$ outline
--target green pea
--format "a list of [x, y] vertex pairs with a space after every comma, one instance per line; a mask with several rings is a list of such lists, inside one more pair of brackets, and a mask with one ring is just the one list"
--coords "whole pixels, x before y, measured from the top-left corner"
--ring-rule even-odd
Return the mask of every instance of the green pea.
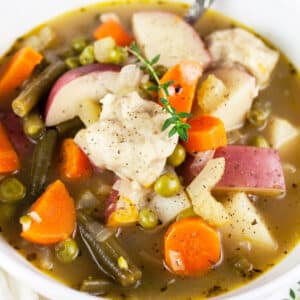
[[177, 144], [177, 145], [172, 154], [168, 158], [167, 163], [172, 166], [176, 167], [182, 164], [184, 161], [186, 157], [186, 153], [185, 149], [181, 144]]
[[184, 218], [191, 217], [195, 217], [197, 216], [192, 207], [191, 207], [189, 208], [188, 208], [179, 213], [176, 219], [176, 221], [178, 221]]
[[9, 178], [7, 178], [2, 181], [0, 185], [0, 201], [4, 203], [15, 203], [25, 198], [26, 194], [26, 187], [17, 179], [13, 177]]
[[266, 148], [270, 148], [270, 146], [268, 142], [263, 136], [259, 135], [254, 137], [253, 137], [250, 143], [250, 145], [255, 146], [253, 147]]
[[72, 41], [72, 49], [77, 52], [80, 53], [84, 50], [85, 46], [86, 48], [88, 44], [88, 41], [84, 38], [80, 37], [75, 39]]
[[94, 47], [92, 45], [88, 45], [90, 46], [85, 47], [83, 51], [81, 53], [79, 57], [79, 62], [80, 60], [81, 65], [86, 65], [91, 64], [95, 62], [94, 51]]
[[63, 263], [70, 263], [74, 261], [77, 257], [79, 253], [79, 249], [77, 244], [76, 241], [70, 238], [67, 239], [61, 242], [55, 246], [55, 253], [58, 260]]
[[170, 197], [175, 195], [179, 192], [181, 185], [180, 187], [180, 182], [178, 178], [175, 174], [170, 173], [166, 173], [159, 177], [156, 181], [154, 185], [154, 191], [159, 195], [165, 197]]
[[158, 64], [158, 66], [157, 64], [154, 68], [158, 77], [161, 78], [162, 78], [164, 74], [168, 71], [168, 68], [163, 65]]
[[151, 82], [144, 82], [146, 83], [141, 83], [139, 86], [138, 91], [141, 97], [145, 99], [152, 100], [157, 100], [158, 95], [156, 90], [152, 90], [151, 87], [152, 87], [155, 85]]
[[69, 69], [74, 69], [80, 66], [80, 62], [78, 57], [77, 56], [73, 56], [68, 58], [65, 60], [65, 62]]
[[157, 226], [158, 222], [158, 218], [155, 212], [151, 210], [148, 208], [144, 209], [142, 209], [139, 214], [139, 223], [143, 228], [147, 229], [151, 229]]
[[127, 58], [127, 52], [121, 47], [115, 46], [109, 53], [109, 57], [108, 61], [111, 63], [116, 64], [121, 64], [125, 62]]
[[11, 219], [12, 219], [16, 212], [16, 206], [14, 205], [8, 204], [4, 204], [0, 203], [0, 223], [5, 222]]

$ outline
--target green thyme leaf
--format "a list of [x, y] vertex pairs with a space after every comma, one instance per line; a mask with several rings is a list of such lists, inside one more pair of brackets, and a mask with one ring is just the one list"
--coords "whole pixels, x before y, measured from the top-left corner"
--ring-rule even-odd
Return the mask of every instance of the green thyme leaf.
[[289, 292], [291, 299], [295, 300], [296, 299], [296, 295], [293, 289], [290, 289], [290, 294]]

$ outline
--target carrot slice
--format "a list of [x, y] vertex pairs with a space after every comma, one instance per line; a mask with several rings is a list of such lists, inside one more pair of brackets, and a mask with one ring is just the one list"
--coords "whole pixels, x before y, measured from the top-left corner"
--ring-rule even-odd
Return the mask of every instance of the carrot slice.
[[89, 160], [83, 151], [76, 144], [73, 139], [69, 138], [63, 141], [61, 154], [62, 158], [60, 169], [62, 177], [73, 180], [89, 177], [92, 173], [92, 166]]
[[6, 173], [10, 173], [16, 171], [20, 169], [20, 162], [18, 156], [11, 143], [6, 132], [2, 123], [0, 123], [0, 174]]
[[6, 66], [0, 76], [0, 98], [7, 96], [11, 93], [18, 87], [27, 79], [28, 79], [35, 67], [42, 61], [43, 57], [40, 53], [29, 47], [24, 47], [17, 51]]
[[184, 142], [184, 145], [187, 151], [191, 153], [204, 151], [218, 148], [227, 145], [227, 138], [225, 128], [223, 122], [219, 119], [212, 116], [205, 115], [198, 118], [191, 119], [188, 123], [191, 127], [189, 130], [189, 137], [187, 142]]
[[122, 46], [128, 46], [132, 43], [133, 39], [126, 31], [119, 22], [118, 22], [114, 20], [108, 20], [100, 25], [94, 32], [94, 38], [98, 40], [107, 37], [112, 37], [115, 41], [117, 45]]
[[[171, 105], [171, 106], [175, 108], [177, 113], [181, 112], [185, 112], [190, 113], [192, 109], [195, 93], [199, 78], [202, 75], [203, 69], [202, 65], [198, 62], [194, 61], [183, 61], [170, 69], [165, 73], [161, 80], [161, 84], [171, 81], [175, 81], [169, 88], [169, 95], [168, 99]], [[163, 96], [160, 92], [160, 97], [164, 97]]]
[[30, 210], [29, 214], [31, 217], [31, 222], [28, 228], [23, 228], [21, 235], [23, 238], [31, 242], [44, 245], [50, 245], [64, 240], [72, 234], [75, 228], [75, 207], [73, 198], [70, 195], [64, 184], [59, 179], [49, 186], [43, 194], [33, 205]]
[[165, 235], [164, 240], [164, 249], [165, 261], [169, 268], [176, 274], [186, 276], [192, 276], [206, 272], [220, 259], [221, 251], [221, 245], [219, 237], [215, 229], [212, 228], [199, 217], [189, 217], [176, 222], [171, 225]]

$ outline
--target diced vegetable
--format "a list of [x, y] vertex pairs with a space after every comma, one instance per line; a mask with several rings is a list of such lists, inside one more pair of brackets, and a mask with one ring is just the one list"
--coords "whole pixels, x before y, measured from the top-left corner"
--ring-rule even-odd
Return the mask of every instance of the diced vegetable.
[[223, 122], [219, 119], [212, 116], [202, 116], [198, 118], [194, 118], [188, 121], [188, 123], [191, 127], [189, 130], [189, 137], [187, 141], [183, 143], [187, 151], [191, 153], [199, 152], [216, 149], [223, 146], [227, 145], [227, 138], [226, 133]]
[[284, 177], [279, 155], [275, 150], [267, 148], [259, 148], [247, 146], [230, 145], [216, 150], [215, 157], [224, 157], [226, 162], [224, 175], [214, 190], [219, 192], [240, 191], [262, 195], [266, 195], [273, 196], [281, 194], [286, 190]]
[[107, 222], [107, 225], [110, 226], [114, 227], [125, 226], [131, 225], [137, 222], [139, 216], [137, 208], [132, 202], [131, 200], [124, 197], [119, 197], [118, 201], [117, 199], [115, 210], [109, 215]]
[[128, 46], [132, 43], [133, 39], [132, 38], [126, 31], [120, 23], [112, 19], [110, 19], [100, 25], [94, 32], [94, 38], [98, 40], [107, 37], [112, 37], [119, 46]]
[[12, 177], [10, 178], [5, 178], [0, 184], [0, 202], [5, 203], [10, 203], [10, 204], [18, 202], [26, 197], [26, 187], [16, 178]]
[[197, 98], [198, 104], [203, 112], [208, 113], [212, 112], [218, 108], [221, 104], [225, 102], [228, 96], [229, 91], [227, 87], [225, 85], [222, 80], [218, 79], [214, 74], [209, 74], [207, 78], [201, 83], [200, 87], [197, 92]]
[[79, 249], [77, 244], [75, 240], [71, 238], [67, 238], [67, 239], [59, 243], [55, 246], [55, 254], [58, 260], [63, 263], [67, 264], [72, 262], [77, 258], [79, 253]]
[[3, 223], [8, 221], [12, 219], [17, 211], [17, 209], [16, 205], [8, 204], [6, 204], [0, 203], [0, 221], [3, 225]]
[[275, 251], [277, 248], [277, 244], [270, 232], [265, 222], [262, 217], [248, 198], [246, 194], [240, 192], [238, 193], [234, 193], [227, 196], [222, 201], [227, 212], [230, 217], [228, 224], [221, 227], [222, 236], [228, 243], [236, 246], [240, 242], [246, 241], [251, 242], [253, 248], [257, 248], [261, 247], [265, 250], [271, 250]]
[[27, 228], [23, 228], [21, 235], [23, 238], [31, 242], [39, 244], [48, 245], [54, 244], [65, 240], [70, 237], [75, 229], [75, 222], [76, 215], [74, 202], [65, 186], [61, 181], [57, 180], [49, 186], [39, 199], [33, 204], [28, 215], [31, 219], [31, 222]]
[[86, 100], [98, 102], [102, 98], [110, 91], [110, 89], [117, 80], [120, 67], [115, 65], [99, 64], [92, 64], [69, 71], [59, 78], [52, 88], [47, 101], [45, 112], [45, 120], [46, 126], [54, 126], [74, 118], [80, 113], [80, 108]]
[[[182, 112], [190, 113], [192, 109], [195, 92], [199, 79], [202, 74], [203, 69], [202, 64], [196, 61], [188, 60], [183, 61], [169, 69], [164, 75], [161, 80], [161, 84], [171, 81], [173, 82], [168, 89], [169, 91], [169, 95], [168, 99], [171, 105], [176, 111], [177, 113]], [[159, 96], [162, 97], [162, 95]]]
[[12, 103], [12, 107], [14, 111], [14, 113], [20, 117], [26, 116], [49, 91], [55, 81], [61, 74], [65, 72], [67, 68], [64, 62], [58, 61], [51, 64], [40, 73], [35, 76], [29, 80], [24, 88], [21, 92]]
[[[93, 259], [98, 267], [108, 276], [116, 281], [125, 287], [133, 286], [139, 281], [142, 275], [141, 271], [138, 268], [131, 260], [123, 249], [114, 235], [107, 235], [100, 239], [101, 232], [106, 229], [105, 227], [81, 211], [78, 212], [79, 230], [81, 235], [91, 254]], [[123, 257], [127, 264], [127, 268], [120, 267], [118, 263], [120, 257]]]
[[277, 117], [272, 117], [270, 120], [268, 125], [266, 129], [266, 136], [268, 139], [272, 148], [276, 149], [280, 149], [280, 147], [292, 140], [297, 136], [299, 135], [299, 130], [293, 126], [290, 122], [284, 119]]
[[[230, 131], [242, 127], [245, 121], [252, 104], [253, 100], [257, 95], [258, 91], [255, 80], [255, 78], [244, 71], [237, 68], [223, 68], [221, 69], [217, 69], [210, 73], [223, 82], [226, 87], [228, 92], [224, 96], [226, 100], [213, 102], [216, 107], [212, 111], [212, 107], [207, 107], [207, 105], [196, 106], [193, 112], [193, 116], [195, 117], [199, 115], [211, 115], [222, 120], [224, 124], [226, 131]], [[209, 84], [208, 86], [204, 80], [204, 87], [200, 86], [202, 97], [213, 98], [212, 91]]]
[[0, 75], [0, 98], [5, 97], [12, 93], [15, 89], [19, 87], [32, 73], [35, 67], [42, 61], [43, 57], [41, 54], [29, 47], [24, 47], [17, 51], [11, 59], [10, 61], [5, 67], [3, 71]]
[[142, 209], [139, 213], [139, 216], [138, 221], [141, 226], [146, 229], [151, 229], [155, 228], [158, 224], [158, 218], [155, 212], [152, 210], [148, 208], [144, 208], [146, 209]]
[[168, 157], [167, 162], [170, 165], [174, 167], [178, 167], [180, 165], [184, 162], [186, 157], [186, 153], [185, 149], [181, 144], [177, 144], [177, 145], [172, 154]]
[[158, 54], [160, 54], [160, 63], [168, 68], [172, 67], [180, 62], [188, 59], [197, 61], [205, 68], [210, 62], [210, 57], [198, 33], [188, 24], [182, 19], [175, 14], [160, 11], [134, 12], [132, 19], [132, 25], [135, 39], [138, 45], [143, 51], [146, 58], [150, 60]]
[[84, 127], [84, 125], [80, 119], [81, 118], [76, 117], [74, 118], [56, 125], [56, 129], [58, 132], [60, 137], [73, 137], [78, 131]]
[[84, 292], [97, 296], [102, 296], [108, 293], [112, 287], [112, 283], [110, 281], [102, 279], [97, 279], [90, 277], [92, 278], [85, 279], [82, 283], [80, 287], [80, 291]]
[[180, 182], [176, 174], [170, 173], [166, 173], [162, 175], [155, 181], [154, 186], [154, 191], [159, 195], [163, 197], [171, 197], [178, 193], [181, 187]]
[[263, 41], [252, 33], [249, 32], [241, 28], [235, 28], [231, 29], [217, 30], [210, 34], [206, 39], [208, 49], [212, 57], [213, 65], [223, 65], [231, 67], [233, 66], [240, 65], [244, 67], [255, 76], [258, 83], [261, 89], [266, 86], [270, 78], [272, 72], [279, 58], [279, 53], [265, 45]]
[[156, 194], [153, 195], [151, 199], [149, 204], [149, 208], [155, 212], [158, 217], [159, 220], [164, 224], [169, 222], [175, 219], [177, 215], [188, 208], [190, 208], [191, 204], [186, 194], [183, 190], [180, 190], [177, 194], [171, 197], [163, 197]]
[[192, 217], [188, 218], [185, 218], [172, 224], [165, 235], [164, 242], [165, 261], [168, 266], [175, 274], [187, 276], [193, 276], [208, 272], [218, 261], [220, 259], [221, 251], [221, 243], [217, 232], [200, 218], [196, 217]]
[[98, 103], [92, 100], [85, 100], [79, 108], [78, 117], [79, 115], [79, 117], [86, 127], [88, 127], [99, 120], [101, 112], [101, 107], [100, 103]]
[[180, 166], [178, 170], [178, 174], [183, 178], [183, 181], [185, 186], [189, 185], [192, 181], [201, 171], [205, 166], [209, 160], [213, 158], [215, 151], [216, 150], [208, 150], [203, 152], [199, 152], [194, 155], [188, 154], [186, 159], [184, 163]]
[[25, 134], [30, 138], [37, 140], [45, 133], [45, 125], [39, 113], [35, 112], [31, 113], [29, 113], [23, 120], [23, 129]]
[[75, 143], [73, 139], [68, 138], [63, 141], [61, 151], [61, 156], [62, 158], [60, 168], [61, 174], [65, 179], [74, 180], [85, 178], [89, 177], [92, 173], [92, 166], [87, 157], [84, 153]]
[[222, 158], [210, 160], [199, 174], [186, 189], [192, 202], [193, 208], [196, 214], [200, 216], [211, 224], [217, 226], [221, 226], [225, 224], [228, 220], [228, 216], [222, 204], [213, 197], [210, 192], [212, 188], [216, 185], [221, 178], [224, 173], [225, 167], [225, 160]]
[[110, 63], [110, 52], [116, 47], [116, 43], [114, 39], [113, 38], [109, 36], [98, 40], [94, 43], [94, 49], [95, 59], [100, 63]]
[[47, 180], [49, 170], [52, 163], [52, 160], [57, 141], [58, 136], [57, 131], [53, 129], [49, 129], [36, 145], [34, 151], [33, 155], [33, 159], [31, 167], [31, 175], [30, 196], [37, 197], [41, 193]]
[[2, 123], [0, 121], [0, 174], [2, 174], [14, 172], [20, 169], [20, 163], [19, 158], [10, 141]]
[[267, 140], [261, 135], [256, 135], [258, 136], [255, 136], [251, 139], [250, 144], [252, 146], [262, 148], [269, 148], [270, 146]]

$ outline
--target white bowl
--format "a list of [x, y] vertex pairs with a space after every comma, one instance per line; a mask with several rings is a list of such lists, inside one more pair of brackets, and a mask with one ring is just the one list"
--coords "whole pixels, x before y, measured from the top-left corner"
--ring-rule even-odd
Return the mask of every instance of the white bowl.
[[[298, 68], [300, 67], [300, 36], [297, 30], [300, 26], [300, 0], [253, 0], [249, 1], [235, 0], [217, 0], [214, 6], [215, 9], [240, 21], [251, 27], [271, 41], [279, 48], [285, 52]], [[87, 0], [45, 0], [41, 1], [33, 0], [22, 1], [18, 0], [1, 0], [0, 5], [0, 17], [1, 21], [0, 32], [0, 53], [4, 52], [15, 39], [30, 29], [52, 17], [67, 10], [99, 1]], [[78, 292], [65, 286], [45, 275], [33, 267], [0, 237], [0, 266], [39, 293], [49, 298], [57, 300], [92, 300], [99, 299]], [[300, 278], [300, 245], [279, 264], [260, 278], [241, 288], [225, 295], [218, 297], [218, 299], [246, 300], [263, 299], [268, 295], [282, 286], [287, 286]]]

